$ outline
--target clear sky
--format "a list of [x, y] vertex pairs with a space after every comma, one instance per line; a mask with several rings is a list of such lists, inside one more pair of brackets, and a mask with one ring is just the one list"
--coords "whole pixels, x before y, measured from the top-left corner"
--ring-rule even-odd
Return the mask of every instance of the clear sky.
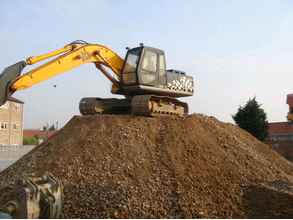
[[[293, 2], [272, 0], [231, 1], [227, 0], [220, 1], [170, 1], [122, 1], [82, 0], [78, 1], [64, 0], [30, 1], [2, 0], [0, 10], [0, 38], [1, 44], [0, 69], [30, 56], [50, 51], [78, 39], [106, 45], [124, 57], [126, 46], [133, 47], [142, 42], [147, 45], [159, 48], [165, 51], [167, 59], [167, 67], [182, 70], [195, 77], [195, 93], [193, 97], [185, 99], [190, 104], [190, 111], [214, 116], [223, 121], [232, 122], [231, 114], [235, 113], [239, 105], [243, 104], [251, 97], [255, 96], [267, 113], [269, 121], [284, 121], [288, 110], [286, 103], [286, 94], [293, 93]], [[80, 99], [87, 96], [106, 97], [112, 97], [110, 90], [110, 83], [103, 75], [98, 72], [92, 64], [88, 64], [26, 90], [15, 93], [15, 97], [24, 101], [24, 128], [38, 128], [47, 123], [53, 123], [57, 120], [62, 125], [68, 121], [74, 114], [79, 114], [78, 105]]]

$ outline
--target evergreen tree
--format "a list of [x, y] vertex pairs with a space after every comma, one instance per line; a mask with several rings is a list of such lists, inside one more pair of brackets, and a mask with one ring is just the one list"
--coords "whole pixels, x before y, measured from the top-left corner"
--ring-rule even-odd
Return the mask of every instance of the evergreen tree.
[[262, 141], [264, 141], [268, 135], [268, 123], [266, 114], [256, 100], [255, 96], [253, 99], [249, 99], [245, 105], [239, 107], [237, 113], [234, 115], [232, 117], [237, 125], [243, 129], [247, 131], [258, 139]]

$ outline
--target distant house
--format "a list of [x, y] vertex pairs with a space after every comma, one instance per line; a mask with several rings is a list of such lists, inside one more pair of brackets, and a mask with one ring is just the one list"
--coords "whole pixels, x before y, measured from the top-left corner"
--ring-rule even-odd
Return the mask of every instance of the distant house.
[[270, 144], [275, 150], [288, 159], [293, 161], [293, 123], [291, 122], [276, 122], [274, 123], [269, 123], [269, 134], [267, 140], [268, 144]]
[[22, 145], [23, 137], [23, 102], [15, 98], [11, 97], [10, 97], [6, 103], [4, 105], [0, 106], [0, 145]]
[[39, 143], [41, 143], [49, 138], [57, 132], [58, 131], [47, 131], [35, 129], [24, 129], [23, 133], [23, 137], [26, 138], [32, 138], [34, 137], [38, 139]]

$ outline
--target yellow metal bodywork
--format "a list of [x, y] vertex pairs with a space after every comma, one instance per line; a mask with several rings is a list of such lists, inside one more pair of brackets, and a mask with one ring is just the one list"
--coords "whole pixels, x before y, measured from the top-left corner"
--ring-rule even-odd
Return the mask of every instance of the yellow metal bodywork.
[[74, 47], [71, 45], [66, 45], [65, 47], [58, 49], [48, 53], [32, 57], [28, 57], [26, 60], [26, 62], [28, 65], [32, 65], [43, 60], [56, 56], [63, 53], [67, 52], [71, 50], [73, 50]]
[[[34, 57], [29, 57], [26, 61], [27, 65], [31, 65], [36, 63], [50, 58], [59, 55], [59, 56], [52, 60], [35, 68], [24, 74], [18, 77], [10, 87], [11, 90], [15, 91], [28, 88], [36, 84], [46, 80], [57, 75], [70, 70], [79, 66], [88, 63], [95, 63], [97, 68], [103, 65], [111, 69], [116, 76], [119, 83], [120, 79], [120, 75], [124, 61], [121, 57], [114, 52], [108, 48], [102, 45], [96, 44], [85, 44], [73, 43], [52, 52]], [[107, 77], [115, 84], [108, 75]]]

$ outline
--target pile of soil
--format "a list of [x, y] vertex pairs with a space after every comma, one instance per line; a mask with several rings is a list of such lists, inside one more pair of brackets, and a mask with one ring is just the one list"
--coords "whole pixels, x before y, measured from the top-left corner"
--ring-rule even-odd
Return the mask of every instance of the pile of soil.
[[0, 174], [0, 186], [4, 187], [25, 175], [35, 174], [41, 175], [48, 171], [62, 180], [64, 187], [64, 201], [63, 214], [65, 218], [154, 218], [194, 218], [198, 217], [213, 218], [253, 218], [262, 217], [293, 218], [293, 167], [292, 163], [283, 158], [268, 146], [260, 142], [246, 132], [231, 124], [223, 123], [212, 117], [194, 114], [184, 118], [161, 117], [155, 118], [111, 115], [89, 116], [76, 116], [61, 130], [46, 142], [36, 148]]

